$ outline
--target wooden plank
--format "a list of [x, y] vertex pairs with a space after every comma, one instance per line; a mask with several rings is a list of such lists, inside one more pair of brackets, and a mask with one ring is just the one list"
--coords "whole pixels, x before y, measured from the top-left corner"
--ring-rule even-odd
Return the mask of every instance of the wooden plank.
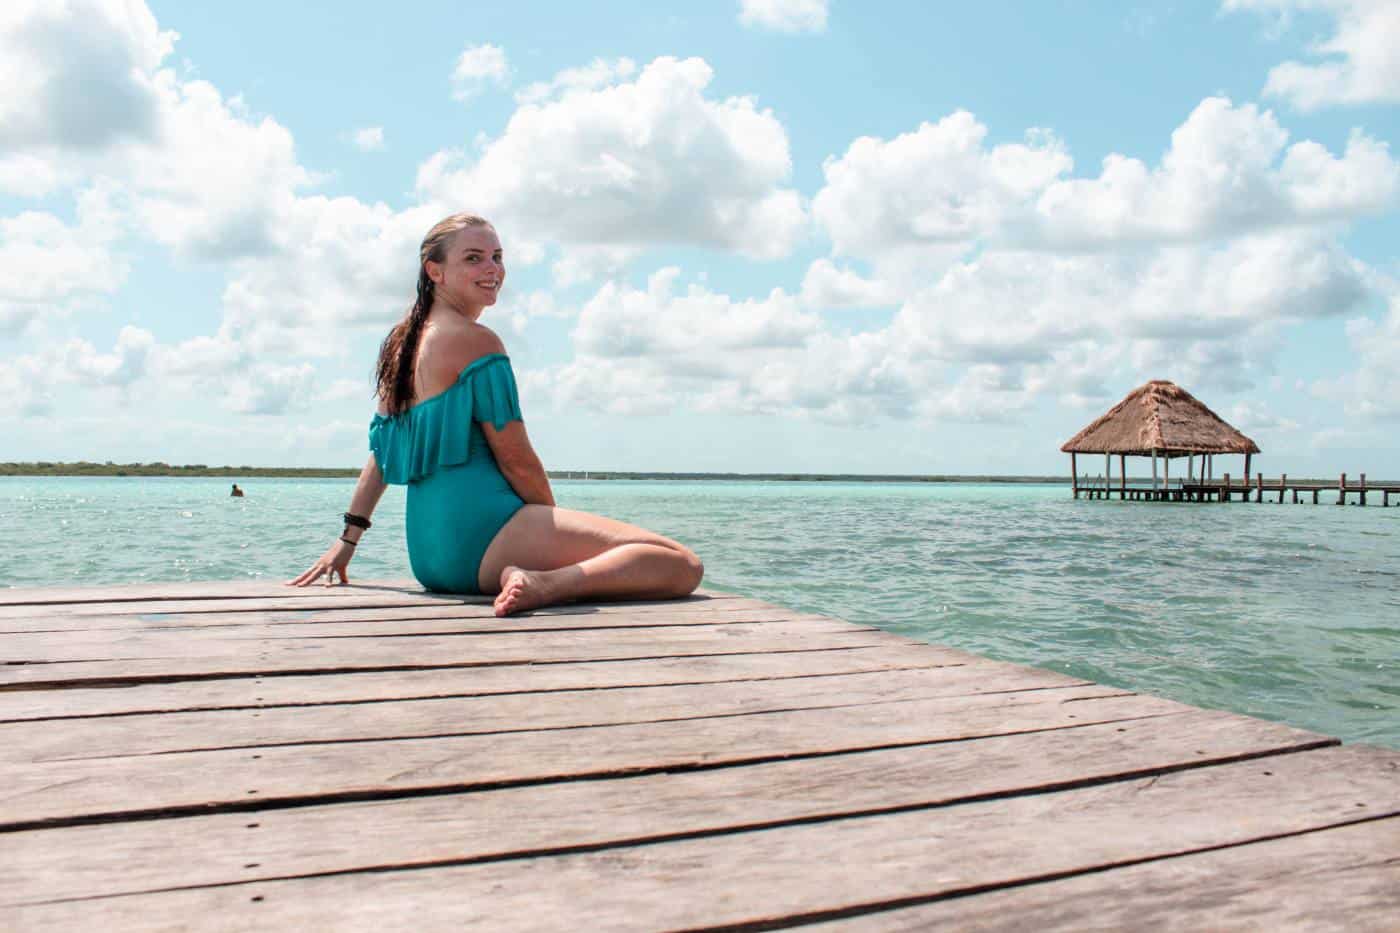
[[804, 926], [808, 931], [902, 933], [933, 929], [978, 930], [1289, 930], [1394, 933], [1400, 913], [1400, 818], [1395, 817], [1165, 859], [1058, 880]]
[[0, 692], [0, 722], [247, 707], [361, 702], [569, 690], [600, 689], [692, 683], [717, 683], [959, 665], [996, 666], [1001, 664], [950, 648], [902, 645], [831, 648], [789, 652], [530, 665], [349, 673], [328, 675], [257, 677], [142, 684], [115, 689], [103, 688]]
[[[464, 599], [486, 599], [489, 603], [489, 597], [442, 596], [426, 592], [414, 579], [357, 579], [349, 585], [296, 587], [286, 586], [283, 580], [255, 580], [171, 582], [64, 587], [24, 587], [0, 588], [0, 606], [144, 602], [201, 601], [213, 599], [234, 600], [256, 598], [300, 599], [323, 598], [356, 599], [366, 594], [383, 593], [407, 594], [460, 601]], [[702, 587], [696, 595], [714, 599], [734, 598], [740, 595]]]
[[182, 657], [146, 658], [124, 656], [120, 650], [74, 652], [79, 655], [0, 667], [0, 689], [50, 689], [58, 685], [85, 685], [218, 676], [433, 667], [623, 659], [911, 643], [893, 634], [870, 630], [811, 632], [788, 628], [776, 632], [777, 625], [733, 625], [718, 633], [709, 628], [701, 632], [667, 629], [662, 636], [646, 629], [506, 635], [489, 637], [401, 639], [379, 644], [347, 639], [321, 644], [312, 639], [262, 640], [241, 649]]
[[[315, 644], [331, 651], [367, 643], [408, 645], [418, 643], [437, 647], [443, 639], [457, 637], [475, 642], [512, 638], [565, 637], [574, 633], [594, 644], [608, 644], [614, 632], [625, 638], [714, 633], [721, 637], [755, 625], [774, 632], [840, 632], [879, 631], [869, 626], [860, 626], [823, 616], [800, 616], [785, 610], [754, 610], [743, 613], [687, 615], [681, 624], [664, 624], [672, 617], [657, 613], [646, 617], [652, 625], [609, 626], [605, 620], [627, 618], [623, 616], [592, 616], [554, 617], [551, 623], [532, 618], [521, 624], [502, 619], [465, 621], [439, 620], [331, 623], [312, 626], [257, 625], [101, 631], [22, 633], [5, 635], [1, 651], [7, 663], [111, 656], [114, 652], [132, 660], [194, 654], [254, 653], [269, 645]], [[571, 619], [592, 619], [593, 625], [568, 625]]]
[[1183, 712], [1191, 708], [1166, 700], [1122, 694], [1103, 687], [1077, 687], [814, 710], [799, 710], [709, 719], [457, 737], [211, 751], [6, 766], [0, 808], [0, 831], [11, 831], [53, 821], [109, 819], [141, 812], [252, 807], [274, 801], [309, 803], [330, 796], [391, 796], [502, 783], [599, 776], [631, 771], [655, 771], [1060, 728]]
[[[310, 595], [313, 588], [293, 588], [284, 586], [282, 580], [259, 579], [255, 580], [224, 580], [220, 581], [160, 582], [61, 587], [17, 587], [0, 589], [0, 605], [43, 605], [54, 604], [132, 601], [162, 601], [205, 598], [232, 599], [281, 595], [285, 592]], [[376, 590], [391, 590], [422, 593], [422, 587], [413, 579], [386, 579], [382, 580], [356, 580], [352, 586], [329, 588], [345, 594], [355, 591]]]
[[0, 875], [0, 905], [70, 896], [77, 881], [84, 897], [179, 886], [204, 885], [458, 859], [484, 859], [726, 829], [905, 807], [935, 807], [991, 796], [1042, 791], [1069, 784], [1118, 779], [1310, 746], [1318, 738], [1310, 733], [1231, 714], [1195, 710], [1174, 716], [933, 746], [917, 746], [699, 771], [479, 791], [471, 793], [132, 823], [80, 826], [7, 834], [2, 842], [13, 870]]
[[228, 748], [495, 733], [730, 715], [1077, 686], [1093, 686], [1082, 679], [1008, 664], [995, 671], [981, 665], [737, 683], [630, 688], [606, 691], [573, 691], [299, 707], [253, 705], [247, 709], [176, 714], [166, 713], [69, 721], [57, 727], [48, 722], [0, 724], [0, 763], [52, 761]]
[[706, 927], [745, 923], [776, 923], [983, 888], [999, 888], [1057, 875], [1096, 871], [1131, 860], [1158, 859], [1358, 821], [1356, 802], [1365, 801], [1373, 818], [1400, 812], [1400, 781], [1395, 781], [1395, 753], [1340, 747], [1182, 772], [1138, 780], [940, 808], [852, 817], [807, 824], [574, 853], [461, 865], [251, 883], [5, 909], [0, 919], [15, 927], [147, 929], [171, 918], [208, 920], [213, 928], [458, 929], [465, 925], [527, 930], [570, 928], [621, 930]]
[[[490, 604], [456, 604], [392, 607], [344, 607], [234, 611], [218, 608], [227, 604], [213, 603], [214, 609], [171, 613], [156, 609], [122, 614], [84, 614], [81, 606], [39, 607], [34, 618], [0, 618], [0, 635], [30, 632], [150, 630], [168, 628], [223, 627], [264, 624], [301, 625], [358, 621], [397, 621], [439, 619], [477, 620], [482, 623], [506, 624], [495, 616]], [[583, 619], [599, 619], [598, 624], [645, 624], [657, 614], [676, 621], [757, 612], [798, 612], [758, 600], [736, 599], [717, 600], [699, 599], [655, 603], [569, 604], [509, 617], [509, 624], [543, 626], [576, 623]]]
[[[491, 598], [484, 596], [453, 596], [423, 592], [370, 591], [361, 587], [329, 587], [287, 588], [281, 595], [228, 599], [191, 599], [160, 601], [99, 602], [55, 605], [0, 605], [0, 623], [9, 626], [12, 620], [32, 620], [64, 615], [94, 617], [189, 613], [332, 609], [361, 607], [384, 608], [427, 606], [477, 606], [484, 616], [491, 613]], [[625, 611], [637, 606], [674, 606], [688, 604], [710, 605], [720, 601], [717, 597], [692, 595], [678, 600], [654, 601], [612, 604]], [[535, 612], [570, 611], [569, 606], [543, 608]]]

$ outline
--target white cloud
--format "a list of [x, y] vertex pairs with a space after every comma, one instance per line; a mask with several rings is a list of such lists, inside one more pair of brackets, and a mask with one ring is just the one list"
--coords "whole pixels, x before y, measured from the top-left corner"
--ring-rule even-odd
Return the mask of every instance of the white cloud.
[[1384, 313], [1374, 317], [1358, 317], [1346, 322], [1345, 333], [1357, 360], [1355, 369], [1337, 378], [1320, 380], [1311, 387], [1316, 396], [1343, 403], [1348, 415], [1368, 421], [1400, 421], [1400, 285], [1393, 281], [1384, 281], [1379, 286], [1387, 301]]
[[1400, 5], [1391, 0], [1224, 0], [1224, 11], [1252, 10], [1278, 15], [1281, 28], [1286, 28], [1293, 11], [1323, 11], [1335, 17], [1335, 33], [1309, 47], [1310, 56], [1321, 60], [1313, 62], [1286, 61], [1270, 70], [1264, 91], [1266, 95], [1285, 99], [1301, 110], [1312, 111], [1326, 106], [1400, 102]]
[[800, 195], [787, 186], [791, 172], [787, 135], [779, 121], [749, 98], [708, 99], [704, 93], [714, 74], [701, 59], [659, 58], [643, 68], [634, 80], [593, 89], [579, 88], [542, 103], [521, 105], [501, 136], [486, 144], [477, 162], [467, 165], [463, 153], [443, 152], [426, 161], [419, 173], [419, 193], [442, 203], [466, 205], [492, 219], [517, 242], [612, 248], [690, 244], [733, 250], [762, 259], [786, 255], [804, 232], [806, 219]]
[[242, 414], [278, 415], [307, 408], [315, 396], [317, 387], [315, 369], [310, 363], [287, 363], [278, 361], [254, 351], [245, 343], [221, 333], [212, 337], [198, 337], [173, 345], [157, 344], [148, 348], [148, 370], [163, 394], [175, 394], [208, 399], [222, 409]]
[[804, 276], [800, 290], [801, 302], [806, 308], [825, 309], [876, 307], [898, 303], [897, 291], [884, 282], [865, 278], [847, 267], [839, 267], [829, 259], [819, 258], [811, 263]]
[[[1103, 348], [1120, 340], [1137, 341], [1144, 351], [1158, 343], [1181, 352], [1160, 362], [1182, 367], [1188, 363], [1190, 342], [1234, 344], [1261, 326], [1273, 327], [1352, 312], [1368, 293], [1363, 271], [1334, 244], [1310, 234], [1286, 233], [1244, 238], [1219, 248], [1175, 247], [1146, 254], [1092, 255], [992, 252], [949, 269], [933, 286], [917, 293], [899, 310], [892, 324], [899, 345], [909, 352], [938, 359], [972, 363], [1022, 364], [1047, 362], [1058, 348], [1085, 342]], [[1142, 369], [1155, 362], [1148, 353], [1136, 367]]]
[[658, 413], [681, 405], [693, 410], [811, 415], [832, 420], [849, 420], [892, 408], [907, 408], [906, 377], [893, 376], [885, 345], [866, 336], [840, 337], [825, 332], [820, 317], [803, 311], [797, 299], [777, 288], [762, 299], [737, 300], [694, 284], [678, 289], [679, 270], [669, 266], [652, 274], [644, 291], [616, 283], [605, 284], [582, 308], [573, 335], [576, 359], [560, 368], [531, 375], [532, 392], [551, 395], [559, 405], [592, 407], [619, 414]]
[[451, 76], [453, 98], [460, 101], [466, 101], [482, 92], [489, 85], [505, 86], [509, 81], [510, 70], [504, 50], [494, 44], [468, 46], [460, 53]]
[[888, 268], [902, 263], [920, 267], [928, 263], [945, 265], [978, 239], [999, 233], [1042, 189], [1071, 168], [1073, 163], [1060, 142], [1048, 133], [1032, 132], [1025, 142], [984, 146], [988, 129], [967, 111], [958, 111], [933, 124], [925, 122], [916, 130], [887, 141], [873, 137], [856, 138], [841, 157], [828, 158], [823, 166], [825, 184], [812, 201], [813, 216], [831, 239], [835, 255], [869, 258]]
[[532, 83], [516, 94], [517, 102], [523, 104], [539, 104], [553, 98], [566, 95], [571, 92], [595, 90], [631, 77], [637, 70], [636, 63], [631, 59], [624, 57], [611, 61], [598, 58], [586, 66], [562, 70], [549, 81]]
[[826, 29], [829, 10], [829, 0], [740, 0], [739, 22], [745, 26], [791, 33], [802, 32], [822, 32]]
[[0, 156], [0, 194], [31, 198], [43, 197], [68, 182], [61, 169], [50, 159], [27, 153], [21, 153], [10, 156]]
[[1400, 169], [1384, 143], [1354, 131], [1341, 158], [1312, 141], [1303, 141], [1286, 147], [1288, 135], [1271, 113], [1247, 104], [1237, 107], [1225, 98], [1208, 98], [1173, 132], [1171, 146], [1155, 170], [1138, 160], [1115, 154], [1106, 158], [1099, 178], [1060, 180], [1049, 184], [1036, 200], [1034, 238], [1052, 247], [1087, 248], [1114, 247], [1126, 241], [1187, 242], [1252, 231], [1351, 218], [1385, 209], [1400, 189]]
[[1258, 442], [1262, 439], [1256, 435], [1260, 432], [1285, 433], [1297, 431], [1301, 427], [1298, 422], [1275, 413], [1264, 403], [1250, 400], [1237, 403], [1230, 408], [1226, 414], [1226, 420], [1238, 429]]
[[45, 316], [64, 314], [120, 289], [128, 273], [128, 264], [113, 251], [112, 242], [118, 232], [112, 222], [110, 205], [105, 192], [95, 189], [79, 196], [77, 225], [70, 225], [49, 212], [28, 211], [9, 217], [0, 217], [0, 333], [14, 332]]
[[1100, 404], [1146, 378], [1171, 378], [1187, 386], [1237, 392], [1269, 380], [1281, 330], [1301, 321], [1355, 313], [1371, 292], [1366, 270], [1320, 234], [1293, 231], [1245, 237], [1214, 247], [1177, 246], [1119, 255], [991, 251], [953, 265], [901, 304], [886, 327], [853, 335], [834, 332], [805, 308], [830, 306], [776, 290], [764, 298], [738, 299], [694, 284], [681, 291], [676, 268], [658, 270], [643, 290], [607, 283], [584, 306], [573, 334], [574, 362], [536, 377], [539, 389], [563, 403], [628, 414], [685, 407], [693, 410], [794, 415], [848, 422], [880, 416], [973, 421], [1013, 420], [1040, 396], [1053, 395], [1072, 405]]
[[356, 400], [368, 403], [374, 396], [374, 387], [371, 380], [336, 379], [315, 393], [313, 401], [317, 403], [348, 401]]
[[353, 131], [350, 137], [352, 143], [355, 147], [364, 152], [381, 151], [385, 148], [385, 136], [383, 127], [377, 126], [359, 128]]
[[148, 357], [154, 344], [154, 337], [150, 332], [130, 325], [121, 329], [111, 353], [101, 353], [88, 341], [78, 338], [42, 346], [35, 351], [0, 363], [0, 389], [7, 401], [6, 411], [25, 416], [44, 414], [51, 410], [53, 390], [60, 385], [75, 385], [90, 388], [125, 390], [146, 374]]
[[259, 353], [277, 352], [321, 356], [342, 350], [342, 333], [355, 328], [386, 329], [405, 312], [412, 300], [418, 245], [425, 231], [447, 211], [431, 204], [396, 212], [381, 204], [367, 205], [353, 198], [312, 196], [294, 199], [281, 219], [278, 250], [243, 260], [234, 266], [222, 298], [225, 331], [229, 338]]
[[309, 364], [292, 365], [254, 364], [247, 369], [232, 375], [227, 384], [226, 406], [232, 411], [245, 414], [276, 415], [307, 407], [314, 389], [315, 379], [314, 368]]
[[8, 152], [0, 163], [0, 183], [8, 191], [37, 197], [64, 185], [99, 184], [121, 192], [130, 211], [148, 236], [188, 254], [221, 260], [273, 249], [279, 217], [299, 188], [315, 180], [297, 161], [290, 132], [270, 118], [254, 118], [239, 97], [227, 101], [209, 82], [183, 79], [162, 64], [173, 48], [175, 33], [161, 32], [145, 4], [134, 0], [76, 0], [67, 4], [11, 3], [0, 14], [0, 64], [8, 77], [0, 104], [0, 141]]
[[1310, 140], [1287, 145], [1288, 135], [1270, 112], [1209, 97], [1172, 134], [1171, 145], [1156, 168], [1121, 154], [1108, 155], [1097, 178], [1067, 178], [1072, 163], [1063, 145], [1047, 133], [1032, 130], [1025, 143], [985, 146], [987, 128], [963, 111], [888, 141], [867, 137], [856, 140], [841, 157], [826, 160], [826, 184], [813, 199], [813, 215], [832, 240], [834, 255], [869, 259], [889, 279], [933, 275], [975, 247], [1117, 251], [1126, 245], [1207, 242], [1224, 236], [1350, 219], [1385, 209], [1400, 191], [1400, 168], [1385, 143], [1354, 131], [1341, 157]]
[[37, 145], [95, 151], [122, 139], [152, 139], [159, 133], [160, 101], [150, 77], [172, 49], [176, 34], [161, 31], [145, 3], [122, 0], [73, 0], [61, 4], [39, 0], [8, 0], [0, 9], [0, 88], [0, 147], [11, 151]]

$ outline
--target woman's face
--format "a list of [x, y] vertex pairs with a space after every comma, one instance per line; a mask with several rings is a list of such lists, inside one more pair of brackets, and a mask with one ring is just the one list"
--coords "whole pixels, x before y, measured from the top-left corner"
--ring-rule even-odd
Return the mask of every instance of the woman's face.
[[441, 263], [430, 261], [425, 265], [438, 293], [455, 308], [464, 313], [494, 304], [504, 281], [505, 275], [502, 250], [495, 230], [489, 226], [465, 228], [454, 235], [448, 244], [445, 257]]

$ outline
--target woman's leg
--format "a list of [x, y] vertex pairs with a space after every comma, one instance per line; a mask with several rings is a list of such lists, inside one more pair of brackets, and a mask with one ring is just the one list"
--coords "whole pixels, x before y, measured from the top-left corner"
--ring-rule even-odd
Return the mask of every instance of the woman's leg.
[[672, 540], [632, 525], [583, 512], [540, 505], [526, 505], [516, 512], [487, 547], [479, 572], [479, 585], [483, 593], [499, 592], [495, 607], [498, 615], [589, 597], [623, 599], [672, 598], [687, 595], [698, 586], [704, 571], [700, 560], [690, 549]]

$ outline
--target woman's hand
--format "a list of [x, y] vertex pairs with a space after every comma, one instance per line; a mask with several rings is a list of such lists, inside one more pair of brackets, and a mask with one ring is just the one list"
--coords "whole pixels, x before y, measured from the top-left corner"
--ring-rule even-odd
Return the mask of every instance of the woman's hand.
[[341, 583], [348, 583], [347, 568], [356, 548], [344, 541], [337, 541], [305, 572], [293, 580], [287, 581], [285, 585], [303, 587], [325, 577], [324, 585], [329, 586], [335, 585], [335, 578], [338, 573]]

